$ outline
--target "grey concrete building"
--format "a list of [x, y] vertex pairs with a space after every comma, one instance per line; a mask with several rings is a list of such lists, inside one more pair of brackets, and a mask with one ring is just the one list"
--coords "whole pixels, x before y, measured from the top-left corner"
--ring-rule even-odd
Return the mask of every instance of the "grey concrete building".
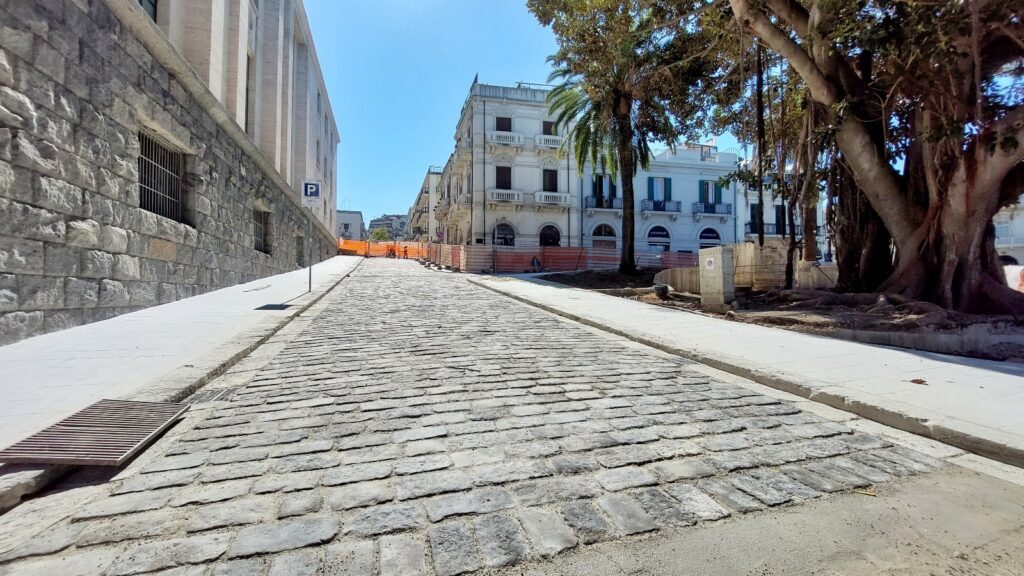
[[336, 233], [338, 237], [349, 240], [360, 241], [366, 239], [366, 230], [361, 211], [343, 210], [336, 210]]
[[[296, 184], [303, 176], [324, 178], [333, 194], [333, 158], [337, 135], [300, 3], [287, 0], [250, 0], [58, 0], [44, 2], [0, 0], [0, 345], [293, 269], [334, 254], [333, 198], [328, 212], [302, 209]], [[312, 155], [300, 141], [322, 139]], [[320, 157], [321, 173], [307, 168]]]

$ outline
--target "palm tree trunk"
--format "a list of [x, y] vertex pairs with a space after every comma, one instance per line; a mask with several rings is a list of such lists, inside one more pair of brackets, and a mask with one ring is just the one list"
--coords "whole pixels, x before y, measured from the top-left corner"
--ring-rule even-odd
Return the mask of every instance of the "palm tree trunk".
[[617, 138], [617, 152], [622, 190], [623, 203], [622, 222], [622, 232], [623, 244], [620, 259], [619, 272], [623, 274], [637, 274], [635, 254], [635, 199], [633, 181], [635, 173], [635, 163], [632, 147], [633, 134], [630, 115], [631, 103], [627, 102], [621, 102], [616, 108]]

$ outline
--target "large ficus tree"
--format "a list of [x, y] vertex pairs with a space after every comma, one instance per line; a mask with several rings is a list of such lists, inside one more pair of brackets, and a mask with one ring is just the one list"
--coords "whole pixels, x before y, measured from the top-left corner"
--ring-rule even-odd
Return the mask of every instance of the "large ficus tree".
[[[560, 49], [548, 59], [556, 69], [550, 80], [561, 82], [551, 93], [552, 110], [561, 125], [573, 131], [569, 134], [579, 165], [589, 160], [592, 166], [608, 166], [620, 177], [623, 200], [622, 227], [623, 246], [619, 269], [623, 273], [635, 272], [634, 238], [635, 218], [633, 179], [639, 167], [646, 165], [650, 157], [650, 142], [662, 141], [672, 145], [685, 135], [693, 135], [695, 126], [686, 122], [688, 116], [701, 109], [708, 96], [700, 88], [703, 80], [709, 76], [707, 61], [699, 56], [696, 34], [690, 35], [676, 23], [665, 26], [650, 3], [642, 0], [528, 0], [527, 5], [542, 24], [553, 28]], [[670, 112], [666, 104], [670, 99], [689, 104]]]
[[783, 58], [802, 79], [812, 100], [825, 111], [826, 125], [848, 171], [892, 237], [895, 267], [877, 290], [926, 301], [959, 311], [1024, 313], [1024, 294], [1008, 289], [994, 245], [993, 215], [1002, 207], [1018, 201], [1024, 180], [1024, 101], [1019, 84], [1024, 60], [1024, 27], [1020, 2], [997, 0], [940, 0], [933, 2], [910, 2], [893, 0], [728, 0], [728, 5], [739, 24]]

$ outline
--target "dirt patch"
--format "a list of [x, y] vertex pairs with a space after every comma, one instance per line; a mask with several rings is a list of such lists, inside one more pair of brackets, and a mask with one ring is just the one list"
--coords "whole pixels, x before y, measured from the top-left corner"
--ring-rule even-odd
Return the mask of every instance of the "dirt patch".
[[613, 270], [605, 271], [590, 271], [575, 273], [561, 273], [549, 274], [541, 277], [545, 280], [580, 288], [597, 290], [629, 288], [648, 288], [653, 286], [656, 270], [641, 270], [635, 275], [626, 275]]

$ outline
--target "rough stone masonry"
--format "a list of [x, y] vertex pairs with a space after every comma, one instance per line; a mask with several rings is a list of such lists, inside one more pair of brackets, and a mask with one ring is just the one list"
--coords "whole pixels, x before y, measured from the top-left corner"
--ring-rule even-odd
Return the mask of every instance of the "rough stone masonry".
[[[59, 330], [297, 268], [296, 235], [306, 235], [306, 216], [287, 190], [276, 186], [256, 161], [214, 119], [214, 112], [170, 72], [110, 10], [105, 0], [0, 0], [0, 345], [45, 332]], [[139, 131], [144, 128], [180, 142], [186, 151], [184, 223], [139, 208]], [[270, 255], [253, 249], [253, 207], [258, 204], [273, 214]], [[316, 262], [334, 253], [333, 240], [323, 228], [314, 230]]]
[[788, 403], [703, 375], [690, 363], [582, 327], [472, 285], [463, 276], [424, 270], [412, 262], [370, 259], [329, 295], [321, 313], [228, 400], [199, 405], [190, 425], [173, 432], [95, 499], [74, 503], [65, 521], [19, 528], [21, 543], [0, 549], [0, 573], [27, 574], [131, 574], [175, 569], [167, 574], [381, 574], [459, 574], [548, 558], [581, 546], [663, 530], [686, 530], [695, 524], [785, 506], [932, 470], [941, 462], [802, 411]]

